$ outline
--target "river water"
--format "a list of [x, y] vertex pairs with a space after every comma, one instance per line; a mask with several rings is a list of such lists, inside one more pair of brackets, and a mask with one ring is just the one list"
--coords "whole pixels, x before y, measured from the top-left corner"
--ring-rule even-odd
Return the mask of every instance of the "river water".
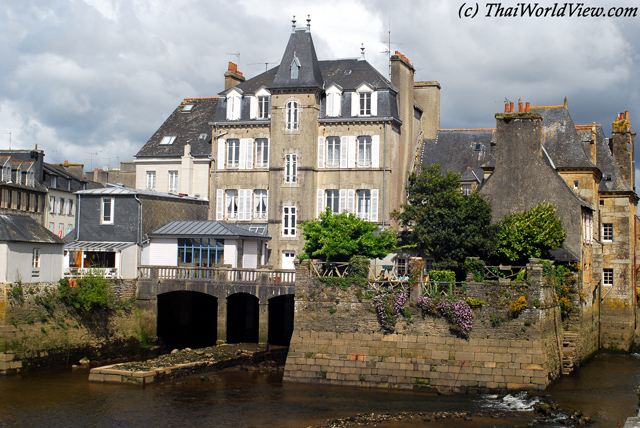
[[[0, 377], [0, 427], [277, 427], [281, 428], [311, 426], [330, 419], [368, 412], [391, 412], [486, 411], [508, 415], [500, 418], [479, 418], [466, 422], [462, 420], [432, 422], [426, 426], [423, 422], [395, 422], [376, 425], [397, 428], [424, 426], [435, 427], [501, 427], [526, 426], [531, 420], [531, 412], [521, 412], [537, 398], [523, 394], [518, 396], [463, 395], [441, 396], [422, 393], [282, 383], [282, 370], [255, 370], [235, 369], [219, 373], [167, 381], [142, 388], [134, 386], [88, 383], [88, 368], [40, 371]], [[553, 384], [545, 393], [567, 410], [580, 410], [595, 419], [594, 427], [615, 427], [637, 412], [638, 399], [636, 393], [640, 380], [640, 355], [599, 355], [574, 373]], [[543, 425], [535, 422], [535, 426], [562, 426], [558, 423]]]

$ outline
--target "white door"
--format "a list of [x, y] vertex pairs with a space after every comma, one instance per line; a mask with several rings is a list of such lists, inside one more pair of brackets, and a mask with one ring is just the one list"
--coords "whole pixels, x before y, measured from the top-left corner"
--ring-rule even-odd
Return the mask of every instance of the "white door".
[[295, 259], [295, 252], [293, 251], [283, 251], [282, 256], [282, 269], [291, 269], [291, 270], [295, 269], [294, 261]]

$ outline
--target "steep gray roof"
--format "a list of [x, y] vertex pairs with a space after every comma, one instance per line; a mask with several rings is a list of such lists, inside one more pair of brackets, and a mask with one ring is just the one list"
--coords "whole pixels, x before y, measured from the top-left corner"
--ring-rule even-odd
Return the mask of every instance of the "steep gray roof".
[[64, 241], [31, 218], [26, 216], [6, 215], [0, 215], [0, 241], [12, 241], [57, 244], [64, 244]]
[[217, 221], [210, 221], [206, 220], [200, 221], [189, 221], [177, 220], [169, 223], [155, 231], [149, 234], [149, 237], [208, 237], [226, 239], [271, 239], [270, 237], [262, 234], [253, 232], [247, 228], [234, 224]]
[[491, 142], [493, 138], [494, 129], [461, 129], [439, 130], [436, 139], [425, 139], [421, 155], [421, 164], [428, 166], [434, 163], [442, 164], [442, 171], [450, 171], [461, 174], [462, 181], [482, 181], [483, 173], [481, 167], [491, 159]]
[[[191, 153], [193, 157], [206, 157], [212, 154], [211, 142], [212, 132], [209, 123], [215, 115], [219, 100], [216, 96], [215, 98], [185, 98], [135, 156], [137, 158], [154, 157], [181, 157], [184, 153], [184, 147], [188, 142], [191, 146]], [[177, 136], [172, 144], [160, 145], [165, 136]], [[194, 105], [190, 111], [185, 111], [184, 107], [190, 104]]]
[[[323, 77], [318, 64], [318, 61], [310, 32], [305, 29], [296, 29], [291, 35], [278, 69], [270, 88], [323, 88]], [[296, 79], [291, 78], [290, 66], [295, 61], [299, 66], [299, 73]]]
[[579, 138], [567, 107], [563, 106], [558, 106], [554, 107], [532, 107], [530, 111], [541, 115], [543, 120], [543, 144], [546, 150], [556, 167], [595, 168], [596, 166], [585, 153], [583, 145]]
[[[614, 158], [601, 125], [596, 125], [596, 162], [598, 167], [602, 173], [602, 178], [599, 185], [599, 191], [634, 191], [624, 179]], [[586, 150], [591, 140], [591, 127], [580, 126], [576, 130]]]

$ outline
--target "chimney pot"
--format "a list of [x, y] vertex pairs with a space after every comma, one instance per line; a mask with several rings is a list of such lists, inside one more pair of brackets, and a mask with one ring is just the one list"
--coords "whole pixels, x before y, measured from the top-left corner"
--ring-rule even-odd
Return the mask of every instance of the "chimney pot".
[[518, 104], [519, 112], [520, 113], [522, 113], [524, 111], [523, 108], [523, 104], [520, 100]]
[[510, 102], [509, 107], [509, 112], [513, 113], [514, 111], [514, 103], [512, 102]]
[[509, 111], [509, 104], [507, 103], [505, 103], [505, 109], [504, 113], [508, 113]]
[[526, 102], [525, 108], [525, 112], [528, 113], [530, 112], [530, 102]]

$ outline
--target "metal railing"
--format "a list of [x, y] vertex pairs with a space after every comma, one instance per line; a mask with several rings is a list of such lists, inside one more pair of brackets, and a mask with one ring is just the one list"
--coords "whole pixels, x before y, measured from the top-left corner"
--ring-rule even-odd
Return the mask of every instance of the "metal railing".
[[248, 283], [291, 284], [295, 283], [295, 270], [290, 270], [249, 269], [237, 268], [227, 268], [215, 267], [211, 268], [201, 267], [149, 266], [140, 266], [138, 269], [138, 275], [140, 279], [170, 279], [195, 280]]
[[71, 268], [65, 269], [64, 274], [63, 273], [64, 278], [78, 278], [87, 275], [99, 275], [110, 279], [118, 277], [118, 272], [117, 268], [105, 268], [92, 267], [88, 268]]

